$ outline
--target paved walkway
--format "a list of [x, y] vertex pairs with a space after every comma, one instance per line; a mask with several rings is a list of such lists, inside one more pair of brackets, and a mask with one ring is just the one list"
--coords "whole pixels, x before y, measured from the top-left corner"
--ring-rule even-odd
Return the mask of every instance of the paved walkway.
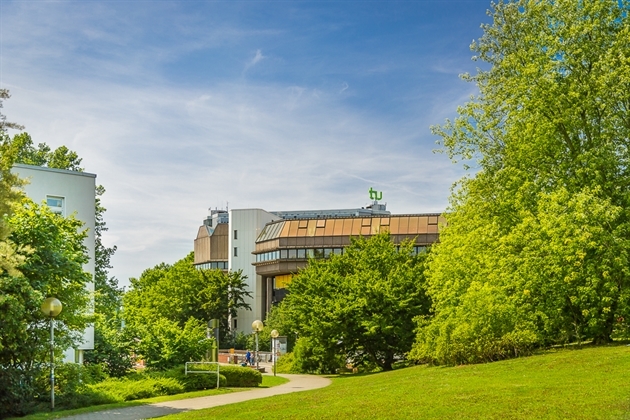
[[331, 383], [330, 379], [311, 375], [297, 375], [281, 374], [277, 376], [288, 378], [289, 382], [275, 387], [254, 389], [213, 396], [202, 397], [123, 408], [101, 411], [67, 417], [65, 419], [78, 420], [98, 420], [102, 419], [123, 420], [132, 420], [159, 417], [186, 411], [196, 410], [246, 401], [295, 392], [317, 389], [327, 386]]

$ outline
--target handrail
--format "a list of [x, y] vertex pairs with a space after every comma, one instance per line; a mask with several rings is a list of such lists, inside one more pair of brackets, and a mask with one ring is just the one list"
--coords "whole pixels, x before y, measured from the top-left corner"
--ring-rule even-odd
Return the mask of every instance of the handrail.
[[[220, 370], [220, 366], [218, 362], [186, 362], [185, 365], [185, 375], [188, 375], [188, 373], [216, 373], [217, 379], [217, 389], [219, 389], [220, 385], [220, 375], [219, 377]], [[212, 365], [216, 365], [216, 372], [209, 370], [189, 370], [188, 367], [189, 363], [191, 365], [205, 365], [203, 364]]]

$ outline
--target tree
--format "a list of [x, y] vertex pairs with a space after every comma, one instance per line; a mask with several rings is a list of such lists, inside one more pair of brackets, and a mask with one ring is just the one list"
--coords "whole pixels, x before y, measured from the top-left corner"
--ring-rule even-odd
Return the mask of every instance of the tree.
[[477, 84], [480, 94], [458, 109], [459, 117], [433, 130], [442, 138], [443, 149], [454, 160], [473, 161], [477, 172], [460, 181], [452, 197], [446, 226], [428, 264], [429, 293], [434, 302], [435, 319], [421, 325], [414, 354], [421, 359], [453, 362], [490, 360], [517, 355], [533, 346], [587, 339], [602, 343], [628, 331], [628, 296], [630, 283], [627, 268], [629, 251], [630, 153], [630, 26], [629, 1], [519, 1], [494, 4], [490, 13], [494, 23], [483, 26], [484, 35], [471, 46], [476, 58], [490, 64], [489, 68], [463, 78]]
[[343, 255], [332, 255], [328, 260], [311, 260], [306, 268], [300, 271], [289, 285], [289, 293], [280, 306], [286, 325], [282, 332], [286, 334], [297, 332], [300, 337], [295, 349], [309, 359], [308, 370], [329, 373], [347, 360], [356, 365], [377, 366], [384, 370], [391, 370], [396, 357], [403, 357], [411, 348], [414, 338], [414, 318], [428, 313], [431, 304], [425, 296], [423, 271], [425, 255], [414, 255], [412, 242], [406, 242], [397, 249], [387, 232], [369, 238], [354, 239]]
[[193, 254], [192, 253], [171, 266], [163, 263], [143, 272], [139, 279], [131, 279], [131, 287], [124, 297], [124, 317], [127, 327], [135, 336], [138, 341], [137, 351], [140, 356], [144, 357], [149, 365], [162, 368], [194, 359], [199, 360], [208, 349], [208, 344], [205, 340], [208, 322], [212, 319], [220, 319], [221, 343], [228, 331], [228, 313], [234, 316], [239, 308], [250, 308], [244, 298], [250, 296], [242, 271], [226, 273], [219, 270], [198, 270], [193, 265]]
[[1, 405], [13, 413], [21, 413], [26, 404], [33, 401], [36, 394], [35, 380], [43, 367], [49, 350], [47, 319], [40, 311], [40, 304], [46, 296], [57, 296], [64, 304], [64, 309], [58, 318], [55, 341], [58, 349], [69, 348], [77, 341], [90, 318], [88, 312], [90, 297], [85, 287], [92, 277], [81, 268], [89, 259], [83, 241], [86, 235], [81, 223], [72, 216], [65, 218], [53, 213], [44, 205], [38, 205], [25, 198], [8, 221], [11, 231], [9, 239], [13, 242], [29, 249], [18, 268], [19, 274], [4, 273], [0, 274], [0, 317], [3, 321], [0, 337], [0, 388], [3, 389]]
[[[13, 212], [22, 195], [18, 188], [22, 185], [22, 181], [10, 171], [16, 159], [16, 150], [13, 146], [6, 131], [9, 128], [19, 129], [21, 126], [6, 121], [6, 117], [0, 112], [0, 275], [4, 272], [8, 272], [13, 275], [17, 275], [18, 273], [15, 268], [22, 261], [20, 255], [15, 252], [15, 245], [7, 241], [8, 236], [10, 232], [7, 219]], [[0, 89], [0, 110], [3, 106], [3, 101], [10, 97], [8, 90], [4, 89]]]

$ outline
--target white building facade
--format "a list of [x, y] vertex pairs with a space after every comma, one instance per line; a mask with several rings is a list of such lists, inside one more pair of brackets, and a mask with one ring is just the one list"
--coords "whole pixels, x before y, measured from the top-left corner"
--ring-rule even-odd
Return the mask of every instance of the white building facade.
[[[88, 230], [84, 243], [87, 249], [89, 260], [84, 266], [84, 271], [94, 276], [95, 268], [95, 174], [27, 165], [15, 164], [12, 171], [29, 183], [24, 186], [24, 191], [29, 198], [38, 204], [43, 202], [49, 206], [52, 211], [65, 217], [73, 214], [79, 220], [83, 223], [83, 228]], [[83, 363], [83, 351], [94, 349], [94, 326], [89, 326], [84, 332], [82, 340], [75, 349], [68, 349], [65, 353], [65, 360]], [[86, 286], [90, 292], [94, 293], [94, 286], [93, 282]]]

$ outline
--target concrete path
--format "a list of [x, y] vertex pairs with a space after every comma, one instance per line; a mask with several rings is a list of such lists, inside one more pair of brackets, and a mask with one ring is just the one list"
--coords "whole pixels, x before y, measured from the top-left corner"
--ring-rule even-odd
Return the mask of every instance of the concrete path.
[[331, 383], [330, 379], [311, 375], [297, 375], [281, 374], [280, 376], [287, 378], [289, 382], [275, 387], [255, 389], [230, 393], [226, 394], [151, 404], [139, 406], [108, 410], [66, 417], [66, 419], [77, 420], [98, 420], [102, 419], [123, 420], [132, 420], [159, 417], [186, 411], [196, 410], [246, 401], [295, 392], [317, 389], [327, 386]]

